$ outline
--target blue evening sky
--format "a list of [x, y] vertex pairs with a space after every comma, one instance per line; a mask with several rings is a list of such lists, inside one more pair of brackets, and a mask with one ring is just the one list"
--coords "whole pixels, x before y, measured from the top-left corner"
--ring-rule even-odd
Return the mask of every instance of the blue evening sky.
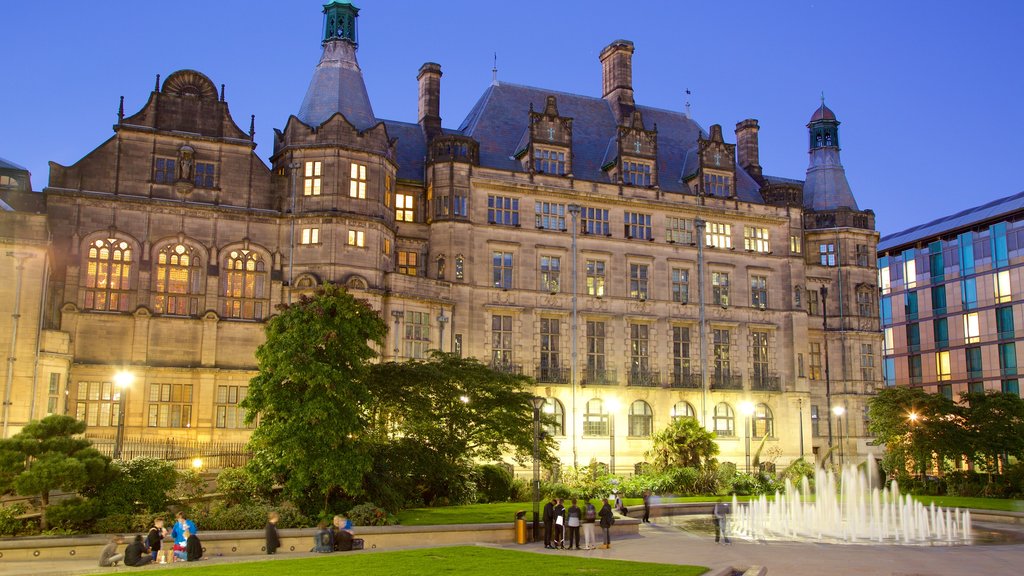
[[[442, 64], [442, 114], [445, 127], [457, 127], [490, 82], [494, 52], [498, 54], [499, 80], [600, 97], [601, 72], [597, 53], [613, 39], [634, 41], [634, 88], [638, 103], [682, 111], [689, 87], [694, 118], [704, 127], [720, 123], [731, 142], [735, 123], [749, 116], [760, 120], [760, 158], [766, 174], [803, 179], [807, 166], [806, 124], [823, 93], [841, 121], [842, 159], [859, 205], [876, 211], [878, 230], [885, 234], [1024, 189], [1024, 114], [1024, 74], [1021, 67], [1024, 3], [1012, 1], [662, 1], [647, 0], [615, 1], [355, 0], [361, 10], [359, 59], [377, 117], [416, 122], [418, 69], [426, 60]], [[320, 54], [321, 2], [309, 0], [195, 1], [158, 2], [118, 0], [68, 4], [4, 0], [1, 10], [5, 58], [0, 94], [0, 156], [31, 169], [36, 190], [47, 185], [49, 160], [71, 165], [113, 134], [119, 96], [124, 95], [126, 115], [143, 107], [156, 80], [184, 67], [199, 70], [226, 87], [226, 97], [237, 124], [247, 130], [251, 113], [256, 115], [258, 154], [266, 161], [272, 150], [272, 133], [297, 111]]]

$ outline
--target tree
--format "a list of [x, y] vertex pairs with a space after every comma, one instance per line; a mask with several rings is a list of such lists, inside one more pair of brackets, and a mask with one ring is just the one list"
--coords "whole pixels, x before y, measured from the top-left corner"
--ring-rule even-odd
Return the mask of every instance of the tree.
[[265, 330], [267, 339], [256, 351], [259, 373], [250, 382], [247, 398], [243, 401], [247, 422], [257, 424], [249, 442], [254, 455], [249, 469], [265, 482], [283, 484], [285, 495], [307, 512], [316, 509], [326, 510], [333, 495], [357, 495], [362, 489], [363, 475], [371, 467], [368, 452], [361, 439], [366, 423], [363, 407], [372, 399], [364, 381], [370, 361], [378, 355], [373, 347], [383, 346], [387, 330], [386, 324], [368, 304], [355, 298], [339, 287], [327, 284], [312, 297], [303, 297], [294, 304], [279, 307], [280, 312], [267, 323]]
[[6, 492], [13, 491], [22, 496], [39, 496], [42, 509], [41, 528], [49, 528], [45, 510], [49, 505], [50, 492], [57, 490], [77, 492], [102, 485], [110, 476], [110, 460], [93, 448], [89, 440], [77, 436], [85, 432], [86, 424], [69, 416], [51, 415], [41, 420], [29, 422], [22, 431], [8, 439], [0, 440], [0, 490]]
[[971, 454], [979, 468], [998, 473], [1007, 465], [1006, 458], [1012, 455], [1019, 460], [1024, 458], [1024, 401], [1018, 395], [998, 392], [990, 392], [985, 394], [975, 393], [961, 395], [961, 401], [964, 406], [964, 426], [969, 448], [964, 449]]
[[[459, 494], [450, 493], [458, 482], [471, 479], [473, 461], [494, 461], [509, 453], [520, 463], [532, 458], [533, 432], [530, 380], [522, 376], [496, 371], [474, 359], [467, 359], [434, 351], [428, 360], [381, 364], [373, 367], [368, 382], [373, 398], [368, 408], [372, 426], [368, 433], [377, 444], [385, 447], [380, 453], [394, 473], [394, 467], [406, 468], [398, 474], [419, 491], [419, 498], [429, 503], [441, 498], [457, 502]], [[549, 460], [552, 440], [544, 439], [541, 444], [542, 458]], [[409, 456], [401, 462], [390, 456], [398, 451]]]
[[927, 394], [921, 388], [900, 387], [882, 389], [869, 403], [869, 430], [879, 443], [883, 443], [887, 449], [882, 463], [890, 474], [901, 476], [912, 470], [925, 475], [934, 462], [941, 468], [967, 451], [967, 440], [964, 434], [962, 410], [942, 394]]
[[676, 418], [663, 430], [654, 434], [652, 438], [652, 448], [645, 455], [657, 471], [664, 471], [679, 467], [701, 467], [720, 452], [714, 434], [703, 427], [693, 418]]
[[113, 474], [111, 479], [103, 488], [100, 493], [104, 506], [104, 511], [108, 514], [118, 513], [127, 514], [141, 511], [154, 512], [165, 510], [169, 499], [169, 493], [174, 489], [178, 476], [173, 464], [163, 460], [142, 457], [126, 461], [116, 461], [112, 463]]

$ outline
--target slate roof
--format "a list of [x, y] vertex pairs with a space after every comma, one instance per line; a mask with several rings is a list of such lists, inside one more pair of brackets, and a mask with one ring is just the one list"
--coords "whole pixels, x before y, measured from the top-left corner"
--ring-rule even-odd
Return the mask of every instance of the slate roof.
[[849, 185], [844, 169], [839, 160], [839, 152], [837, 148], [825, 147], [810, 150], [811, 163], [807, 171], [803, 188], [804, 208], [817, 211], [832, 210], [841, 207], [859, 211], [856, 200]]
[[321, 59], [315, 70], [297, 116], [298, 119], [307, 125], [317, 127], [339, 111], [355, 128], [361, 131], [372, 127], [378, 122], [374, 115], [357, 60], [355, 46], [346, 40], [332, 40], [325, 43]]
[[881, 252], [957, 230], [969, 227], [973, 224], [990, 221], [1009, 214], [1024, 211], [1024, 191], [1013, 195], [1001, 198], [946, 216], [882, 237], [878, 245], [878, 251]]
[[28, 169], [15, 163], [0, 157], [0, 169], [21, 171], [28, 172]]
[[425, 158], [427, 154], [425, 135], [419, 124], [403, 122], [384, 120], [385, 125], [389, 138], [399, 138], [396, 147], [397, 161], [399, 165], [397, 176], [400, 179], [423, 181], [425, 177], [424, 174]]

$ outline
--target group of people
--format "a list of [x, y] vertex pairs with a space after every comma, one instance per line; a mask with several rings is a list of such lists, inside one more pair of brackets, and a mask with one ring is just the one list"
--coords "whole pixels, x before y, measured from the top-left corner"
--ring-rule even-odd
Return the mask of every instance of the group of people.
[[[584, 499], [582, 509], [578, 504], [577, 498], [570, 499], [570, 505], [566, 508], [564, 498], [553, 498], [543, 507], [544, 541], [546, 549], [583, 549], [590, 550], [595, 548], [594, 525], [599, 524], [603, 531], [604, 543], [596, 547], [604, 549], [610, 548], [610, 528], [614, 522], [614, 514], [608, 498], [603, 498], [600, 510], [588, 499]], [[581, 527], [583, 534], [583, 548], [581, 548], [580, 535]]]
[[[124, 535], [115, 535], [101, 552], [99, 566], [104, 567], [116, 566], [122, 563], [126, 566], [138, 567], [157, 562], [162, 564], [176, 561], [193, 561], [201, 559], [203, 555], [203, 549], [198, 537], [195, 523], [187, 518], [184, 513], [179, 512], [171, 531], [164, 528], [164, 518], [157, 517], [145, 538], [139, 533], [127, 544], [122, 553], [118, 553], [118, 549], [125, 541]], [[172, 536], [173, 546], [170, 551], [163, 550], [163, 542], [168, 536]]]
[[326, 522], [320, 522], [314, 538], [314, 546], [312, 551], [325, 553], [339, 551], [352, 551], [355, 541], [352, 521], [346, 515], [335, 515], [329, 528]]

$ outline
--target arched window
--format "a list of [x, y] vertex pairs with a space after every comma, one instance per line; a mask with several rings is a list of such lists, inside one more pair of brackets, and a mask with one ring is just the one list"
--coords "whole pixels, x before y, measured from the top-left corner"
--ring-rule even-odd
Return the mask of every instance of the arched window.
[[653, 426], [653, 413], [649, 404], [642, 400], [637, 400], [631, 404], [629, 412], [629, 422], [628, 435], [632, 437], [648, 437], [652, 434]]
[[223, 315], [228, 318], [251, 319], [262, 319], [266, 310], [266, 269], [264, 260], [258, 253], [245, 249], [230, 251], [225, 262]]
[[674, 421], [683, 418], [696, 418], [695, 410], [689, 402], [684, 401], [680, 401], [673, 406], [672, 413], [672, 420]]
[[752, 436], [756, 438], [761, 438], [765, 436], [774, 437], [774, 420], [772, 411], [766, 404], [760, 403], [755, 407], [752, 424], [753, 427]]
[[549, 436], [565, 436], [565, 418], [564, 407], [560, 401], [551, 397], [545, 399], [542, 411], [545, 418], [553, 421], [542, 426], [544, 430]]
[[89, 245], [87, 256], [85, 303], [85, 309], [116, 311], [128, 311], [130, 282], [133, 263], [131, 247], [128, 242], [112, 238], [96, 240]]
[[735, 436], [735, 418], [733, 409], [729, 404], [722, 402], [717, 405], [714, 409], [713, 421], [715, 433], [719, 436], [727, 437], [731, 437]]
[[198, 315], [198, 295], [202, 293], [201, 286], [201, 260], [192, 249], [183, 244], [170, 244], [161, 249], [157, 257], [155, 280], [155, 295], [154, 304], [156, 312], [177, 315]]
[[608, 414], [605, 410], [604, 404], [601, 399], [592, 399], [587, 402], [585, 409], [583, 432], [585, 436], [608, 436], [609, 432], [609, 419]]

